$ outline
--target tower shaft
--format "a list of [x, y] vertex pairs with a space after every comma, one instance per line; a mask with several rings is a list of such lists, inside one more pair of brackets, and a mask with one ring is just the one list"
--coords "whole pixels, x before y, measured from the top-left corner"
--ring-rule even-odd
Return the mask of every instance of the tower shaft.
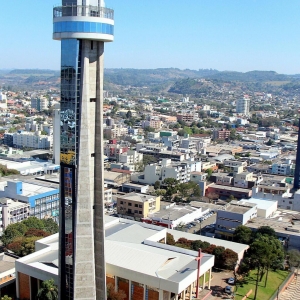
[[104, 42], [113, 40], [113, 10], [98, 6], [98, 0], [82, 1], [63, 1], [63, 6], [54, 8], [54, 39], [61, 39], [61, 127], [60, 138], [61, 174], [60, 188], [61, 192], [60, 211], [60, 258], [59, 265], [60, 287], [60, 299], [72, 299], [101, 300], [106, 299], [106, 283], [104, 241], [104, 221], [103, 138], [103, 84]]

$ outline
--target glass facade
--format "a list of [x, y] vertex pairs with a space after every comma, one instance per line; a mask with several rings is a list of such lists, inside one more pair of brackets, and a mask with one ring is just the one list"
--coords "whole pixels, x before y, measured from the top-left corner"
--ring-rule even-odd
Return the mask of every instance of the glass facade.
[[109, 24], [102, 23], [96, 22], [74, 21], [64, 21], [62, 22], [55, 22], [53, 25], [53, 32], [56, 33], [66, 32], [91, 33], [108, 34], [113, 35], [114, 31], [114, 26]]
[[74, 256], [73, 249], [75, 233], [76, 190], [75, 186], [76, 176], [76, 163], [78, 156], [78, 132], [80, 108], [81, 60], [81, 42], [78, 40], [61, 40], [61, 150], [61, 183], [60, 187], [61, 191], [60, 213], [61, 217], [61, 233], [60, 237], [61, 249], [60, 263], [61, 277], [61, 299], [73, 299], [73, 284], [74, 278], [73, 274]]

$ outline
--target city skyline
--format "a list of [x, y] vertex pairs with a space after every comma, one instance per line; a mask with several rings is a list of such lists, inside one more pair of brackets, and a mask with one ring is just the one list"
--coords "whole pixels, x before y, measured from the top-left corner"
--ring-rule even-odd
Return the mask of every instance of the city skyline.
[[[300, 73], [300, 62], [298, 62], [298, 53], [300, 49], [300, 43], [297, 39], [300, 23], [297, 13], [300, 7], [300, 2], [296, 0], [291, 0], [288, 5], [281, 1], [262, 0], [264, 1], [248, 0], [244, 1], [230, 0], [223, 2], [215, 0], [209, 1], [188, 0], [184, 3], [175, 1], [137, 1], [106, 0], [106, 6], [117, 11], [115, 16], [116, 24], [123, 24], [116, 29], [115, 36], [115, 44], [108, 45], [105, 60], [105, 68], [129, 68], [148, 69], [173, 67], [183, 69], [200, 69], [210, 68], [220, 70], [245, 71], [260, 70], [272, 70], [279, 73], [290, 74]], [[2, 39], [6, 44], [0, 48], [0, 54], [3, 59], [0, 64], [0, 69], [28, 68], [51, 69], [59, 70], [59, 44], [47, 39], [52, 31], [52, 8], [58, 2], [54, 0], [38, 1], [29, 0], [23, 3], [16, 0], [2, 3], [1, 18], [6, 30], [2, 34]], [[14, 7], [14, 14], [18, 16], [18, 22], [11, 22], [11, 7]], [[29, 42], [28, 31], [33, 41]], [[28, 7], [35, 8], [29, 11]]]

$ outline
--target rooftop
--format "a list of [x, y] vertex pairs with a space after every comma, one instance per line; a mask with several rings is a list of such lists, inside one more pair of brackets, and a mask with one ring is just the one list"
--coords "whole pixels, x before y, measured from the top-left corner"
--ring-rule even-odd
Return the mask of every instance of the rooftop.
[[124, 200], [124, 199], [137, 202], [143, 202], [141, 203], [151, 200], [155, 200], [155, 197], [150, 195], [148, 195], [137, 193], [132, 192], [118, 197], [118, 199], [120, 199]]

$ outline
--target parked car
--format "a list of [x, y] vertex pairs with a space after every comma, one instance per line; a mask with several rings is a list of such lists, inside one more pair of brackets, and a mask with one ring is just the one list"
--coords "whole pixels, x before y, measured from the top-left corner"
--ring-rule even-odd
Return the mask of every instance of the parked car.
[[226, 292], [224, 293], [231, 294], [232, 292], [232, 287], [230, 286], [226, 286], [224, 290]]
[[227, 281], [228, 284], [234, 284], [235, 283], [235, 279], [232, 277], [230, 277]]

